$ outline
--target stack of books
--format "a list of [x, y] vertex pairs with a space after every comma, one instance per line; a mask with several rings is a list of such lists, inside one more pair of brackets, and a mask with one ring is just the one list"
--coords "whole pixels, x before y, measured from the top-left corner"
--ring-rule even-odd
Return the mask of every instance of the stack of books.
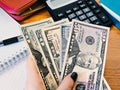
[[119, 29], [120, 29], [120, 1], [118, 0], [117, 1], [113, 0], [100, 0], [100, 3], [102, 6], [107, 12], [110, 17], [113, 21], [114, 25]]

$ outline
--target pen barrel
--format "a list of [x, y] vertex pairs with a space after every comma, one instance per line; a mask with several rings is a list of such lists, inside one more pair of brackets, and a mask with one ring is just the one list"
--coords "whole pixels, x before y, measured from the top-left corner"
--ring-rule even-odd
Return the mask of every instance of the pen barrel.
[[3, 46], [15, 43], [22, 41], [23, 41], [23, 36], [19, 35], [21, 36], [17, 36], [15, 37], [9, 38], [0, 42], [0, 46]]

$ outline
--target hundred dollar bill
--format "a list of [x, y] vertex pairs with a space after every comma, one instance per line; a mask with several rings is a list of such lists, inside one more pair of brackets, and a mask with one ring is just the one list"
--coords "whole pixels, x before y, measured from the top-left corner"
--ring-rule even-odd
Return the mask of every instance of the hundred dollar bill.
[[53, 60], [54, 58], [53, 63], [55, 63], [57, 70], [60, 74], [61, 70], [60, 72], [60, 28], [61, 24], [65, 24], [65, 23], [69, 22], [68, 19], [64, 19], [60, 21], [55, 23], [56, 24], [53, 23], [52, 25], [54, 24], [54, 26], [52, 26], [50, 24], [50, 27], [47, 27], [40, 29], [44, 32], [42, 33], [45, 41], [48, 47], [48, 51], [51, 53]]
[[103, 77], [102, 84], [101, 90], [111, 90], [111, 89], [106, 80], [105, 81], [105, 77], [104, 79]]
[[101, 84], [102, 86], [102, 81], [104, 69], [106, 56], [107, 47], [109, 32], [109, 28], [86, 23], [74, 20], [73, 19], [72, 26], [71, 30], [72, 29], [70, 33], [69, 40], [67, 46], [67, 50], [65, 54], [65, 58], [63, 67], [62, 76], [63, 78], [68, 74], [75, 71], [76, 72], [77, 72], [79, 76], [78, 77], [74, 89], [79, 90], [79, 89], [84, 90], [100, 90]]
[[[21, 28], [24, 35], [26, 39], [27, 43], [28, 43], [30, 48], [35, 60], [36, 60], [36, 63], [38, 67], [40, 74], [42, 77], [46, 90], [55, 90], [57, 86], [57, 84], [54, 78], [53, 77], [53, 76], [43, 57], [43, 56], [38, 45], [38, 43], [35, 38], [34, 34], [32, 32], [28, 32], [32, 30], [30, 29], [34, 30], [36, 28], [40, 28], [47, 25], [52, 23], [53, 22], [52, 18], [49, 18], [41, 21], [40, 21], [32, 23], [22, 25], [22, 26]], [[35, 48], [36, 47], [38, 48]]]

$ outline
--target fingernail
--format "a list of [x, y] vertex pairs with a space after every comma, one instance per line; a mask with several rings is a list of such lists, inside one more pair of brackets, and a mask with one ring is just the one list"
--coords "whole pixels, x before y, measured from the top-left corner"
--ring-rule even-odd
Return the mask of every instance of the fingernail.
[[73, 80], [75, 82], [77, 78], [78, 74], [75, 72], [74, 71], [71, 75], [71, 77]]

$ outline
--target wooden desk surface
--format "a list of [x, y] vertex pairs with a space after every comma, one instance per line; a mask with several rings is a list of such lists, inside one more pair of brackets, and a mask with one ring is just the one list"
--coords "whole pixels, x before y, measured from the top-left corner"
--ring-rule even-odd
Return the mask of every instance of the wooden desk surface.
[[[112, 90], [120, 90], [120, 30], [119, 30], [114, 26], [112, 26], [110, 32], [108, 47], [107, 56], [106, 60], [105, 71], [104, 76], [110, 86]], [[45, 19], [46, 18], [50, 17], [49, 12], [48, 14], [47, 10], [43, 10], [43, 11], [36, 13], [30, 17], [25, 20], [21, 22], [20, 23], [20, 24], [24, 24], [36, 21]]]

